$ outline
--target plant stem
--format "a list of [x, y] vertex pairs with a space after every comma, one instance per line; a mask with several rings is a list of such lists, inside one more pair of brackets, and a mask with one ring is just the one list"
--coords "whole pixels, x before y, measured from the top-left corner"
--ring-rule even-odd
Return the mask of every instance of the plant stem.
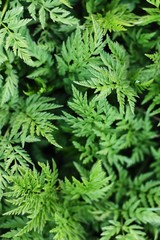
[[1, 16], [1, 18], [2, 20], [4, 16], [8, 7], [9, 1], [10, 0], [6, 0], [6, 1], [3, 8]]

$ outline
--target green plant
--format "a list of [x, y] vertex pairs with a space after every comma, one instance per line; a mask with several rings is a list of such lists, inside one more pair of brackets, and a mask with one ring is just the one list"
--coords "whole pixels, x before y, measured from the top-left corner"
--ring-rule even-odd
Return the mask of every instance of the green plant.
[[114, 240], [156, 240], [160, 239], [160, 179], [159, 175], [160, 167], [159, 129], [160, 113], [160, 51], [159, 22], [160, 0], [116, 0], [110, 1], [98, 0], [33, 0], [7, 0], [0, 2], [0, 201], [0, 238], [18, 240], [51, 240]]

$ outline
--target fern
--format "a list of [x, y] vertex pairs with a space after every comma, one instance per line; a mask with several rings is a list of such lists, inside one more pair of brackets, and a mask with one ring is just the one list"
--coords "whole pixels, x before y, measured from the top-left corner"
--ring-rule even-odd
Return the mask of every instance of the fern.
[[28, 239], [32, 239], [33, 236], [36, 239], [44, 239], [41, 237], [43, 236], [39, 234], [34, 232], [30, 233], [27, 233], [20, 237], [17, 236], [18, 232], [19, 232], [21, 227], [24, 227], [25, 223], [26, 225], [26, 220], [25, 218], [15, 217], [13, 218], [15, 219], [10, 219], [10, 221], [6, 221], [5, 223], [1, 224], [1, 228], [2, 226], [5, 230], [6, 229], [12, 225], [12, 228], [17, 230], [11, 230], [11, 231], [4, 234], [1, 236], [5, 239], [19, 239], [17, 240], [21, 239], [25, 240]]
[[115, 32], [126, 31], [128, 26], [129, 27], [130, 27], [134, 25], [136, 21], [137, 18], [136, 15], [130, 12], [129, 7], [127, 4], [118, 4], [119, 1], [115, 2], [117, 4], [111, 4], [110, 7], [106, 13], [102, 15], [103, 14], [99, 14], [95, 15], [95, 18], [96, 20], [102, 28], [106, 31], [112, 32], [113, 31]]
[[[49, 216], [51, 217], [55, 210], [54, 203], [56, 199], [54, 192], [50, 195], [51, 191], [53, 191], [52, 187], [53, 188], [56, 182], [57, 177], [57, 173], [56, 168], [54, 173], [51, 173], [49, 166], [45, 166], [44, 164], [41, 164], [41, 167], [43, 167], [43, 171], [40, 176], [36, 170], [32, 171], [27, 171], [26, 167], [21, 169], [21, 175], [14, 177], [9, 177], [9, 181], [14, 182], [14, 186], [10, 187], [10, 193], [8, 192], [7, 196], [10, 197], [10, 194], [15, 192], [14, 197], [15, 199], [11, 203], [18, 207], [8, 212], [7, 214], [22, 214], [27, 213], [29, 214], [28, 218], [30, 219], [27, 224], [17, 235], [22, 235], [23, 233], [31, 231], [33, 229], [39, 231], [37, 232], [42, 232], [44, 226]], [[40, 186], [37, 188], [37, 184]], [[35, 198], [36, 195], [39, 198]], [[48, 212], [46, 215], [46, 209]], [[33, 208], [35, 210], [33, 213]], [[32, 181], [30, 181], [31, 179], [32, 177]], [[43, 222], [41, 221], [43, 218]]]
[[6, 64], [7, 69], [6, 70], [6, 74], [7, 76], [5, 80], [6, 81], [3, 87], [2, 92], [1, 105], [2, 105], [10, 100], [12, 96], [16, 95], [17, 93], [18, 83], [18, 79], [16, 71], [14, 70], [13, 69], [12, 65], [8, 63], [9, 64]]
[[[84, 235], [84, 231], [79, 224], [78, 224], [74, 221], [70, 219], [65, 219], [62, 214], [62, 216], [58, 214], [55, 214], [55, 221], [57, 226], [53, 229], [52, 228], [51, 232], [55, 233], [54, 238], [55, 240], [66, 239], [73, 239], [74, 236], [76, 240], [85, 239]], [[63, 233], [62, 231], [63, 228]]]
[[[7, 171], [10, 167], [12, 164], [11, 171], [12, 173], [16, 172], [18, 170], [18, 166], [25, 166], [29, 165], [26, 163], [31, 163], [31, 160], [29, 156], [25, 150], [24, 150], [18, 146], [14, 146], [8, 143], [9, 144], [2, 144], [1, 149], [3, 152], [1, 158], [4, 159], [5, 163], [5, 171]], [[5, 150], [4, 148], [5, 146]]]
[[[83, 31], [79, 28], [77, 28], [76, 32], [72, 34], [62, 46], [62, 51], [61, 56], [56, 56], [58, 64], [59, 71], [62, 76], [68, 75], [69, 75], [66, 79], [66, 83], [69, 84], [69, 81], [73, 81], [77, 79], [81, 81], [82, 80], [87, 79], [90, 74], [88, 69], [90, 64], [92, 63], [100, 65], [99, 64], [100, 60], [99, 55], [105, 45], [105, 42], [101, 41], [103, 40], [103, 32], [99, 27], [95, 21], [93, 19], [93, 29], [94, 30], [90, 31], [87, 29]], [[68, 77], [71, 79], [68, 80]]]
[[160, 240], [160, 190], [160, 150], [159, 146], [160, 104], [159, 83], [160, 71], [159, 22], [160, 0], [114, 0], [110, 1], [100, 0], [45, 0], [14, 0], [0, 1], [0, 220], [0, 238], [14, 240], [74, 240], [119, 240]]
[[158, 0], [148, 0], [146, 1], [153, 5], [157, 7], [158, 9], [160, 5], [160, 1]]
[[147, 15], [142, 17], [138, 22], [138, 24], [140, 24], [144, 25], [152, 23], [153, 22], [157, 22], [155, 23], [159, 24], [159, 17], [158, 19], [159, 11], [160, 11], [159, 8], [160, 4], [159, 0], [147, 0], [147, 2], [148, 2], [155, 7], [157, 8], [145, 8], [143, 9], [147, 12], [145, 13], [149, 13]]
[[[66, 179], [63, 183], [61, 182], [59, 191], [56, 186], [58, 174], [54, 161], [53, 163], [53, 173], [48, 164], [38, 163], [43, 171], [39, 174], [36, 169], [32, 170], [27, 170], [26, 166], [20, 168], [20, 174], [16, 176], [8, 176], [7, 178], [9, 182], [15, 184], [11, 184], [6, 194], [8, 201], [17, 207], [13, 209], [4, 214], [7, 215], [14, 215], [27, 214], [28, 219], [27, 224], [15, 235], [18, 237], [29, 232], [33, 230], [42, 233], [44, 226], [47, 221], [55, 222], [55, 227], [50, 231], [55, 233], [55, 238], [59, 239], [62, 237], [72, 239], [73, 234], [76, 234], [76, 239], [84, 239], [84, 231], [80, 223], [81, 216], [79, 216], [76, 221], [76, 216], [70, 214], [75, 210], [71, 204], [70, 206], [70, 201], [75, 201], [77, 198], [77, 193], [79, 196], [83, 196], [83, 201], [87, 204], [91, 204], [99, 199], [104, 197], [105, 192], [110, 190], [110, 185], [106, 186], [106, 185], [110, 179], [105, 177], [105, 174], [102, 170], [100, 161], [94, 165], [89, 176], [89, 181], [82, 177], [82, 183], [77, 180], [73, 178], [73, 184]], [[79, 206], [84, 207], [84, 203], [79, 200]], [[63, 213], [65, 205], [69, 207], [67, 211], [67, 208], [65, 214]], [[9, 233], [3, 236], [12, 236], [12, 232]], [[11, 196], [15, 198], [11, 201], [9, 200]], [[61, 190], [61, 196], [57, 193]], [[62, 197], [64, 198], [64, 202], [62, 202]], [[79, 227], [82, 231], [79, 232]], [[87, 191], [91, 188], [90, 192]], [[71, 196], [68, 198], [68, 194]], [[63, 227], [63, 233], [61, 230]], [[71, 212], [68, 211], [70, 209]]]
[[72, 187], [71, 184], [68, 180], [65, 181], [64, 188], [63, 192], [64, 191], [66, 195], [71, 194], [71, 197], [72, 195], [74, 196], [70, 199], [74, 199], [82, 197], [85, 201], [86, 202], [90, 203], [93, 201], [97, 201], [101, 198], [103, 198], [105, 194], [104, 193], [109, 190], [111, 186], [107, 186], [109, 179], [105, 178], [105, 175], [101, 168], [101, 163], [99, 162], [96, 163], [91, 170], [89, 177], [88, 175], [88, 180], [87, 178], [83, 176], [82, 181], [82, 183], [80, 183], [77, 179], [73, 178], [73, 183]]
[[41, 98], [37, 95], [32, 95], [26, 99], [26, 101], [22, 100], [20, 106], [16, 106], [18, 107], [16, 112], [12, 115], [11, 124], [11, 138], [17, 134], [19, 134], [21, 141], [23, 147], [25, 143], [27, 136], [31, 136], [31, 138], [35, 137], [40, 135], [44, 137], [51, 143], [55, 145], [57, 144], [52, 136], [52, 133], [55, 128], [53, 124], [51, 124], [51, 121], [56, 119], [56, 117], [52, 114], [46, 111], [51, 110], [57, 108], [58, 106], [52, 103], [51, 104], [51, 99], [43, 97], [40, 99]]
[[132, 87], [127, 78], [128, 59], [127, 58], [125, 51], [118, 43], [113, 43], [108, 37], [107, 42], [109, 47], [112, 52], [112, 54], [110, 55], [103, 52], [101, 55], [101, 58], [104, 64], [104, 67], [102, 68], [92, 65], [92, 69], [91, 72], [93, 76], [90, 80], [86, 80], [88, 81], [79, 83], [83, 86], [94, 88], [96, 93], [100, 91], [100, 96], [98, 97], [104, 96], [108, 96], [115, 90], [117, 95], [117, 99], [119, 103], [121, 112], [124, 113], [124, 110], [125, 98], [127, 98], [129, 104], [132, 111], [133, 113], [134, 109], [134, 106], [135, 102], [136, 92]]
[[[131, 219], [124, 222], [123, 225], [120, 222], [116, 221], [110, 221], [111, 226], [105, 227], [104, 226], [103, 231], [102, 235], [101, 240], [108, 240], [112, 238], [114, 236], [118, 236], [114, 239], [119, 239], [124, 240], [122, 239], [135, 240], [143, 240], [147, 238], [145, 238], [145, 234], [142, 230], [141, 232], [142, 228], [138, 225], [134, 224], [134, 220]], [[123, 234], [121, 235], [119, 234], [122, 230]]]
[[15, 55], [15, 56], [19, 56], [21, 58], [27, 63], [31, 66], [32, 62], [30, 56], [28, 52], [28, 47], [27, 42], [20, 32], [21, 28], [25, 26], [30, 22], [30, 19], [24, 19], [20, 20], [20, 18], [23, 12], [23, 7], [18, 7], [11, 10], [8, 10], [5, 15], [3, 19], [1, 19], [0, 24], [2, 28], [1, 29], [1, 42], [4, 43], [5, 41], [5, 45], [4, 46], [7, 51], [11, 46]]
[[41, 0], [33, 2], [31, 0], [27, 0], [28, 3], [30, 3], [28, 8], [29, 12], [34, 20], [35, 20], [37, 16], [36, 15], [37, 9], [38, 11], [38, 17], [40, 22], [43, 29], [46, 27], [46, 22], [48, 19], [48, 13], [53, 22], [56, 22], [66, 24], [73, 25], [78, 23], [77, 19], [72, 16], [70, 16], [70, 11], [68, 11], [64, 9], [61, 7], [62, 3], [69, 7], [70, 7], [69, 2], [67, 1], [56, 1], [54, 2], [49, 0], [44, 2], [45, 1]]
[[[151, 123], [149, 119], [149, 116], [144, 119], [139, 116], [136, 119], [128, 107], [124, 118], [113, 106], [106, 102], [105, 98], [100, 99], [96, 97], [89, 101], [88, 101], [86, 93], [84, 96], [80, 93], [74, 88], [73, 89], [74, 98], [72, 102], [68, 102], [70, 107], [78, 116], [76, 117], [68, 113], [64, 113], [66, 122], [71, 126], [72, 131], [76, 138], [73, 139], [73, 144], [81, 153], [80, 159], [85, 163], [89, 161], [93, 161], [93, 158], [102, 158], [106, 162], [106, 156], [109, 163], [112, 164], [117, 164], [119, 161], [126, 164], [130, 166], [138, 162], [143, 160], [144, 155], [149, 153], [152, 139], [156, 138], [156, 132], [152, 131]], [[132, 150], [131, 154], [130, 159], [123, 155], [122, 151], [131, 147], [132, 145]]]

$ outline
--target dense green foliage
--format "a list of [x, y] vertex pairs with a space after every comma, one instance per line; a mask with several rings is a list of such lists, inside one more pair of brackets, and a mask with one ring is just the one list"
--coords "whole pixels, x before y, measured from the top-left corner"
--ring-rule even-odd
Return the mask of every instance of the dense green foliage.
[[160, 115], [160, 0], [46, 0], [5, 0], [0, 2], [0, 239], [27, 240], [125, 240], [160, 240], [160, 131], [159, 127]]

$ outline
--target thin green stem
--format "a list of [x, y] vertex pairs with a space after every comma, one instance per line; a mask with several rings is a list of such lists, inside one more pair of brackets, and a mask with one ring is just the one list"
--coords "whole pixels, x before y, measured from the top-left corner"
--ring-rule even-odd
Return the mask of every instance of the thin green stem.
[[2, 20], [7, 10], [9, 2], [9, 0], [6, 0], [6, 1], [3, 8], [1, 16], [1, 20]]

